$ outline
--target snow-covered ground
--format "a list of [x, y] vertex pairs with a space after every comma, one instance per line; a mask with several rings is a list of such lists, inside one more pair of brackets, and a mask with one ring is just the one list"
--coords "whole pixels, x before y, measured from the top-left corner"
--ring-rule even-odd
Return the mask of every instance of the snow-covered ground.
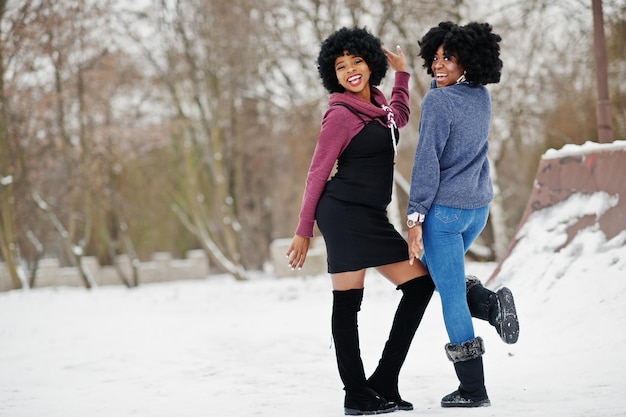
[[[13, 417], [144, 417], [343, 416], [341, 386], [330, 341], [330, 283], [326, 276], [275, 279], [263, 277], [244, 283], [222, 276], [195, 281], [145, 285], [139, 288], [102, 287], [92, 291], [76, 288], [48, 288], [0, 294], [0, 416]], [[509, 273], [507, 285], [514, 291], [521, 321], [520, 339], [516, 345], [504, 345], [490, 325], [476, 320], [476, 333], [486, 340], [485, 366], [487, 386], [493, 406], [474, 410], [441, 409], [439, 399], [457, 386], [457, 380], [443, 350], [446, 338], [437, 294], [429, 307], [401, 375], [401, 394], [416, 405], [414, 412], [396, 411], [402, 415], [455, 416], [459, 415], [527, 417], [626, 416], [626, 407], [620, 399], [626, 389], [625, 332], [626, 249], [622, 247], [606, 248], [603, 256], [585, 256], [585, 252], [572, 255], [572, 267], [562, 275], [548, 259], [530, 257]], [[374, 272], [368, 274], [360, 324], [363, 356], [367, 372], [373, 370], [384, 343], [400, 293]], [[487, 278], [496, 265], [471, 263], [466, 271]]]

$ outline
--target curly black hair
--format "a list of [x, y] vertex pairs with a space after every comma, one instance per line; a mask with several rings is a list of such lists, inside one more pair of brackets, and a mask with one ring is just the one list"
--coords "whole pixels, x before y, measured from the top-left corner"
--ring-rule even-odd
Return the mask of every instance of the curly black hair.
[[424, 60], [424, 66], [429, 74], [433, 77], [432, 62], [438, 48], [443, 45], [444, 53], [457, 56], [457, 62], [465, 67], [465, 77], [468, 82], [478, 84], [499, 83], [503, 64], [500, 58], [500, 47], [498, 43], [503, 39], [497, 34], [492, 32], [492, 26], [487, 23], [472, 22], [463, 27], [448, 21], [439, 23], [437, 27], [433, 27], [417, 42], [421, 49], [419, 54]]
[[317, 59], [318, 71], [323, 85], [330, 93], [346, 91], [339, 83], [335, 71], [335, 62], [337, 57], [344, 55], [344, 51], [348, 51], [349, 54], [363, 58], [368, 65], [372, 73], [370, 77], [370, 85], [375, 86], [379, 85], [386, 73], [388, 66], [387, 60], [385, 55], [381, 48], [382, 45], [380, 40], [369, 32], [366, 28], [354, 28], [350, 29], [343, 27], [332, 34], [322, 42], [320, 52]]

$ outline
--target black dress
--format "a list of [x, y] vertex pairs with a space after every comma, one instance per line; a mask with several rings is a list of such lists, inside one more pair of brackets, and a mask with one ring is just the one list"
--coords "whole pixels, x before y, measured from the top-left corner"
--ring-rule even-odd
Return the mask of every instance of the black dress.
[[391, 199], [393, 179], [394, 155], [390, 129], [375, 121], [371, 121], [353, 138], [338, 159], [337, 172], [327, 183], [316, 209], [316, 221], [326, 243], [327, 251], [328, 272], [332, 274], [363, 269], [408, 260], [408, 246], [404, 239], [388, 220], [386, 209]]

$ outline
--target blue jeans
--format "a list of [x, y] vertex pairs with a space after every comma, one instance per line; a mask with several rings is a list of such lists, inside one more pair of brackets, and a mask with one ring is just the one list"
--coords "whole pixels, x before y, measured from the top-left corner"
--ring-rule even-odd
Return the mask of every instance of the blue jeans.
[[424, 251], [422, 262], [426, 265], [440, 295], [446, 329], [451, 343], [460, 344], [475, 337], [471, 315], [467, 304], [466, 295], [465, 270], [464, 256], [470, 245], [485, 227], [489, 211], [488, 206], [475, 209], [461, 209], [438, 205], [433, 205], [422, 226]]

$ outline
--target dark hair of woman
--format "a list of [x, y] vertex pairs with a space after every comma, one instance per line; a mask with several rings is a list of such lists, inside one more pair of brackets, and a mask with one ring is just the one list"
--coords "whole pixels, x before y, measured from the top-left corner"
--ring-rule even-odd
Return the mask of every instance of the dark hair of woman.
[[317, 64], [320, 77], [324, 86], [329, 93], [344, 92], [345, 90], [338, 82], [335, 71], [335, 62], [337, 57], [343, 56], [345, 51], [352, 55], [358, 56], [364, 59], [372, 72], [370, 79], [370, 86], [378, 86], [384, 77], [388, 68], [387, 59], [381, 48], [381, 41], [364, 28], [355, 28], [349, 29], [344, 27], [339, 30], [329, 37], [322, 43], [319, 55], [317, 59]]
[[438, 48], [442, 45], [446, 54], [456, 55], [458, 63], [465, 67], [465, 77], [468, 82], [478, 84], [499, 83], [503, 64], [500, 58], [500, 48], [499, 43], [502, 39], [499, 35], [492, 32], [492, 26], [486, 23], [473, 22], [463, 26], [457, 25], [451, 22], [442, 22], [437, 26], [432, 28], [417, 42], [421, 49], [419, 54], [424, 60], [424, 66], [429, 74], [434, 76], [431, 66]]

